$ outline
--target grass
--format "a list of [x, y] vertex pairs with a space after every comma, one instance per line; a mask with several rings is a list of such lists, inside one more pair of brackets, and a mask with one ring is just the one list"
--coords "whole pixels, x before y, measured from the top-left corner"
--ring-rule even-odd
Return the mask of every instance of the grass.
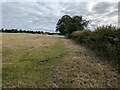
[[62, 36], [58, 36], [54, 35], [52, 36], [48, 35], [30, 34], [26, 34], [22, 33], [22, 34], [3, 33], [3, 45], [2, 53], [3, 57], [2, 58], [2, 79], [3, 79], [2, 83], [4, 88], [16, 88], [14, 87], [21, 88], [117, 88], [119, 84], [118, 75], [117, 71], [108, 63], [106, 62], [101, 58], [97, 57], [95, 53], [94, 53], [90, 50], [76, 43], [72, 40], [66, 38]]
[[3, 79], [3, 87], [47, 87], [47, 86], [50, 82], [50, 78], [52, 77], [53, 73], [53, 69], [52, 67], [57, 63], [64, 57], [66, 53], [65, 49], [62, 45], [62, 41], [59, 39], [54, 39], [53, 36], [32, 35], [30, 35], [32, 34], [3, 34], [3, 47], [2, 51], [3, 55], [3, 75], [2, 73]]

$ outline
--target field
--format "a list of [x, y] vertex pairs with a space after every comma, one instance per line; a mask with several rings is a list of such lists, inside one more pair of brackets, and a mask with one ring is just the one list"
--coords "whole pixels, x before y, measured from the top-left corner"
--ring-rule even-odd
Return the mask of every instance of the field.
[[3, 33], [2, 42], [2, 80], [3, 78], [2, 84], [4, 88], [16, 88], [14, 87], [21, 88], [50, 88], [48, 87], [57, 88], [87, 88], [99, 88], [106, 87], [106, 88], [110, 87], [117, 88], [119, 84], [117, 70], [111, 67], [111, 65], [106, 61], [101, 58], [97, 57], [96, 54], [84, 47], [77, 44], [73, 41], [69, 39], [67, 39], [63, 36], [51, 35], [28, 34], [24, 34], [17, 33], [19, 34], [7, 33]]

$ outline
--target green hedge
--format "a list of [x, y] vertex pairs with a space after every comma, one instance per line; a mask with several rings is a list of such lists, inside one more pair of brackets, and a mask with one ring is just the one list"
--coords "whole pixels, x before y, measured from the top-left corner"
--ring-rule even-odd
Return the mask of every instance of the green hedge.
[[75, 40], [84, 45], [85, 45], [90, 48], [94, 50], [100, 55], [104, 57], [108, 58], [108, 59], [112, 64], [113, 62], [116, 67], [118, 63], [119, 66], [120, 62], [117, 60], [120, 60], [120, 29], [119, 29], [116, 27], [110, 25], [108, 26], [104, 26], [96, 28], [94, 31], [86, 30], [73, 32], [69, 37]]

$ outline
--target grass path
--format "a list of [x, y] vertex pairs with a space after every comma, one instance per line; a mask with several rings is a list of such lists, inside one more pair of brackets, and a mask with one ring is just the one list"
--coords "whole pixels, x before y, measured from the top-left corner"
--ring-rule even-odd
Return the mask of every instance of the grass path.
[[103, 60], [98, 57], [91, 51], [82, 46], [77, 44], [73, 41], [68, 39], [63, 38], [63, 45], [65, 45], [68, 49], [70, 53], [69, 52], [69, 56], [65, 57], [63, 60], [62, 59], [60, 64], [53, 68], [57, 68], [55, 70], [55, 75], [53, 77], [54, 86], [57, 87], [63, 87], [80, 88], [97, 88], [114, 87], [118, 87], [118, 75], [116, 70], [112, 68], [110, 64], [107, 63], [109, 62], [104, 62], [104, 60]]
[[77, 88], [89, 88], [94, 87], [92, 88], [113, 87], [118, 87], [118, 78], [117, 71], [112, 68], [108, 63], [96, 56], [93, 52], [89, 50], [84, 47], [77, 44], [73, 41], [65, 38], [66, 37], [60, 36], [53, 36], [43, 35], [23, 34], [3, 34], [3, 52], [2, 50], [3, 56], [3, 62], [2, 60], [3, 68], [3, 87], [37, 87], [35, 88], [42, 87], [53, 87], [62, 88], [66, 87]]

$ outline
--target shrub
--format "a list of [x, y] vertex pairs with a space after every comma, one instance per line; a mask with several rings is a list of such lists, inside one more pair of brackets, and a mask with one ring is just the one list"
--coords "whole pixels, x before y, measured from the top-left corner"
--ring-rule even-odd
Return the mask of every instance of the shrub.
[[89, 30], [84, 30], [80, 31], [76, 31], [71, 34], [71, 38], [72, 38], [83, 41], [88, 38], [91, 34], [91, 31]]
[[120, 60], [120, 29], [116, 27], [111, 25], [106, 25], [108, 26], [102, 26], [95, 29], [95, 31], [86, 30], [80, 31], [76, 31], [71, 34], [70, 37], [71, 38], [78, 41], [80, 43], [88, 47], [89, 47], [94, 50], [100, 55], [104, 57], [108, 58], [109, 62], [114, 63], [115, 66], [117, 66], [117, 65], [120, 61], [117, 60]]

